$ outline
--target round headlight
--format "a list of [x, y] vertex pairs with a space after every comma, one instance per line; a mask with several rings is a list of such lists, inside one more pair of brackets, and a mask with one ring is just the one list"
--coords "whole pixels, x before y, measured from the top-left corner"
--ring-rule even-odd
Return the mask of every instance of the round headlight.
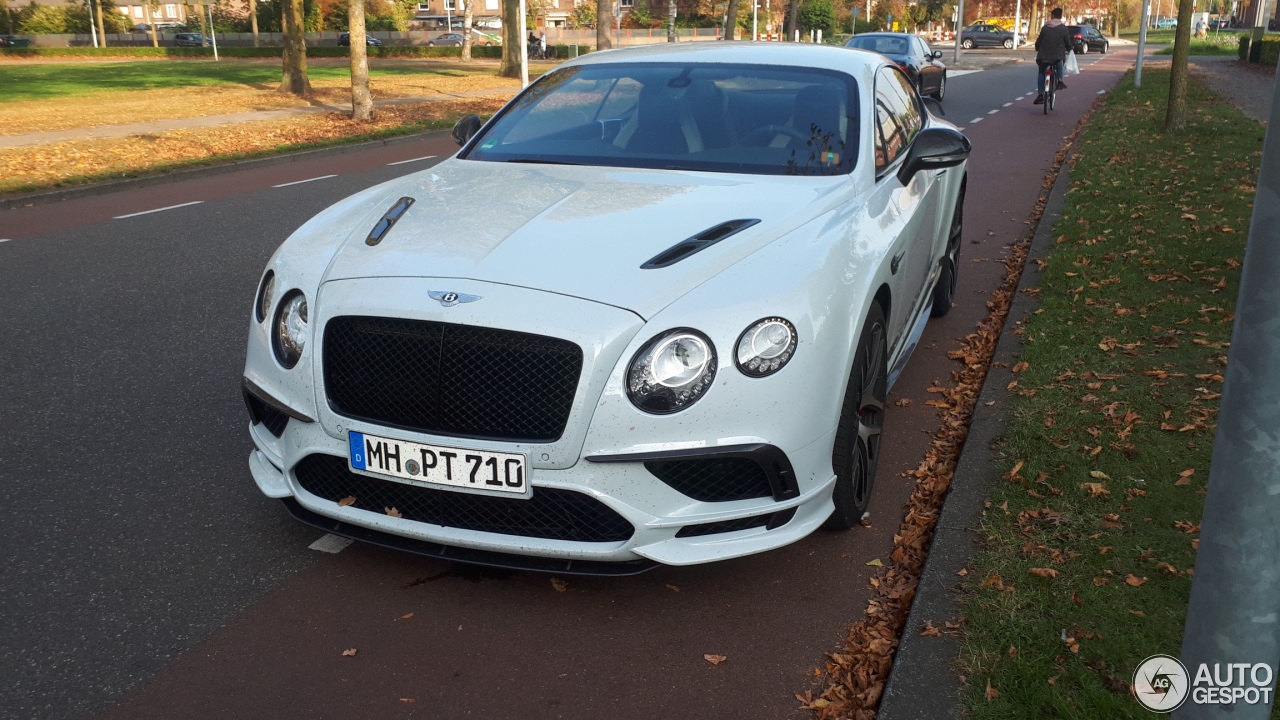
[[305, 348], [307, 333], [308, 310], [305, 296], [299, 291], [295, 290], [285, 295], [278, 308], [274, 324], [273, 343], [277, 360], [286, 368], [291, 368], [296, 365]]
[[737, 368], [750, 377], [764, 377], [777, 371], [787, 364], [794, 354], [797, 344], [797, 334], [793, 325], [785, 319], [773, 317], [758, 321], [746, 329], [737, 342], [735, 357]]
[[275, 280], [274, 272], [269, 270], [265, 275], [261, 283], [255, 304], [256, 318], [258, 322], [264, 322], [269, 315], [270, 305], [273, 296]]
[[716, 354], [713, 346], [708, 339], [696, 331], [681, 329], [671, 331], [655, 338], [637, 353], [629, 366], [627, 380], [627, 396], [640, 409], [653, 414], [668, 414], [680, 411], [698, 400], [712, 384], [716, 370]]

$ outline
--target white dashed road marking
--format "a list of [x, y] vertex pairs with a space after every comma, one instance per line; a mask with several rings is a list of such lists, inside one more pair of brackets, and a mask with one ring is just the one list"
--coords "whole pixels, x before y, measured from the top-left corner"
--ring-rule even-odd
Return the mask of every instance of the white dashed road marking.
[[275, 185], [274, 188], [279, 188], [316, 181], [336, 177], [338, 176], [333, 174], [322, 176]]
[[353, 543], [351, 539], [331, 534], [326, 534], [308, 546], [311, 549], [332, 554], [338, 553]]
[[387, 163], [387, 166], [393, 166], [397, 165], [404, 164], [426, 160], [438, 157], [434, 155], [420, 157]]
[[975, 124], [981, 122], [984, 118], [979, 117], [974, 119], [970, 121], [970, 125]]
[[1102, 90], [1100, 90], [1095, 93], [1099, 95], [1106, 94], [1107, 91], [1104, 89]]
[[999, 112], [999, 109], [995, 109], [988, 111], [987, 115], [993, 115]]
[[190, 202], [148, 210], [114, 217], [113, 219], [125, 219], [143, 215], [165, 211], [204, 203], [204, 201], [192, 201]]
[[1013, 102], [1008, 102], [1010, 103], [1005, 103], [1004, 102], [1003, 107], [1009, 107], [1013, 105]]
[[9, 242], [12, 240], [10, 239], [0, 239], [0, 243]]

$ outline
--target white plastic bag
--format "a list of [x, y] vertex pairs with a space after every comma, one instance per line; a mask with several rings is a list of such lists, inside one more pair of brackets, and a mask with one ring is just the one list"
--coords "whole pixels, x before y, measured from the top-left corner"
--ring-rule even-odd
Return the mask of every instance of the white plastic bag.
[[1075, 53], [1073, 51], [1069, 51], [1064, 61], [1065, 71], [1065, 75], [1075, 75], [1080, 73], [1080, 70]]

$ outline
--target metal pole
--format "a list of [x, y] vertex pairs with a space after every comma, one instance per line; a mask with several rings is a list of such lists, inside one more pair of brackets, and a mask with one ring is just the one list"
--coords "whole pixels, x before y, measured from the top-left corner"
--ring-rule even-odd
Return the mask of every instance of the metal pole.
[[528, 47], [526, 11], [526, 0], [519, 0], [519, 14], [518, 25], [520, 41], [520, 55], [521, 77], [522, 88], [529, 86], [528, 59]]
[[91, 33], [93, 45], [94, 48], [98, 48], [99, 46], [94, 14], [93, 0], [89, 0], [88, 8], [89, 14], [89, 24], [91, 29]]
[[958, 63], [960, 58], [961, 50], [961, 37], [963, 28], [964, 16], [964, 0], [957, 0], [955, 28], [954, 49], [954, 61]]
[[208, 12], [210, 39], [214, 52], [215, 62], [219, 61], [218, 50], [216, 40], [216, 33], [213, 21], [212, 10], [212, 4], [205, 4]]
[[[1274, 282], [1280, 271], [1280, 135], [1272, 131], [1280, 127], [1280, 84], [1273, 83], [1273, 99], [1243, 266], [1202, 521], [1202, 529], [1180, 658], [1193, 679], [1202, 663], [1268, 664], [1271, 684], [1280, 658], [1280, 534], [1275, 523], [1280, 513], [1280, 372], [1280, 327], [1274, 311], [1280, 301], [1280, 283]], [[1219, 705], [1195, 704], [1195, 695], [1172, 715], [1181, 719], [1265, 720], [1270, 717], [1275, 694], [1269, 692], [1265, 702]]]
[[1021, 24], [1021, 18], [1020, 14], [1021, 10], [1021, 0], [1017, 0], [1015, 12], [1015, 26], [1013, 30], [1013, 43], [1015, 51], [1019, 45], [1019, 39]]
[[1146, 43], [1146, 38], [1150, 9], [1150, 0], [1143, 0], [1141, 15], [1137, 53], [1134, 84], [1136, 88], [1141, 88], [1141, 83]]
[[1258, 0], [1255, 15], [1255, 26], [1252, 35], [1248, 58], [1250, 62], [1256, 62], [1260, 56], [1261, 44], [1265, 34], [1268, 24], [1265, 15], [1265, 0]]
[[754, 41], [758, 40], [758, 12], [759, 4], [758, 0], [753, 0], [752, 34], [752, 40]]

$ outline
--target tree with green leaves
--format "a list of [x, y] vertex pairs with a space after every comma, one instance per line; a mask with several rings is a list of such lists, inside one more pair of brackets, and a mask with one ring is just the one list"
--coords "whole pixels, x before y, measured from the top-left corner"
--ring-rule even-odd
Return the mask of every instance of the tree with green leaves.
[[798, 21], [799, 27], [804, 34], [814, 30], [821, 30], [826, 37], [835, 33], [837, 27], [834, 7], [831, 0], [807, 0], [799, 12]]
[[586, 28], [594, 26], [596, 21], [596, 8], [594, 2], [579, 2], [574, 7], [569, 16], [568, 21], [571, 28], [578, 29]]

